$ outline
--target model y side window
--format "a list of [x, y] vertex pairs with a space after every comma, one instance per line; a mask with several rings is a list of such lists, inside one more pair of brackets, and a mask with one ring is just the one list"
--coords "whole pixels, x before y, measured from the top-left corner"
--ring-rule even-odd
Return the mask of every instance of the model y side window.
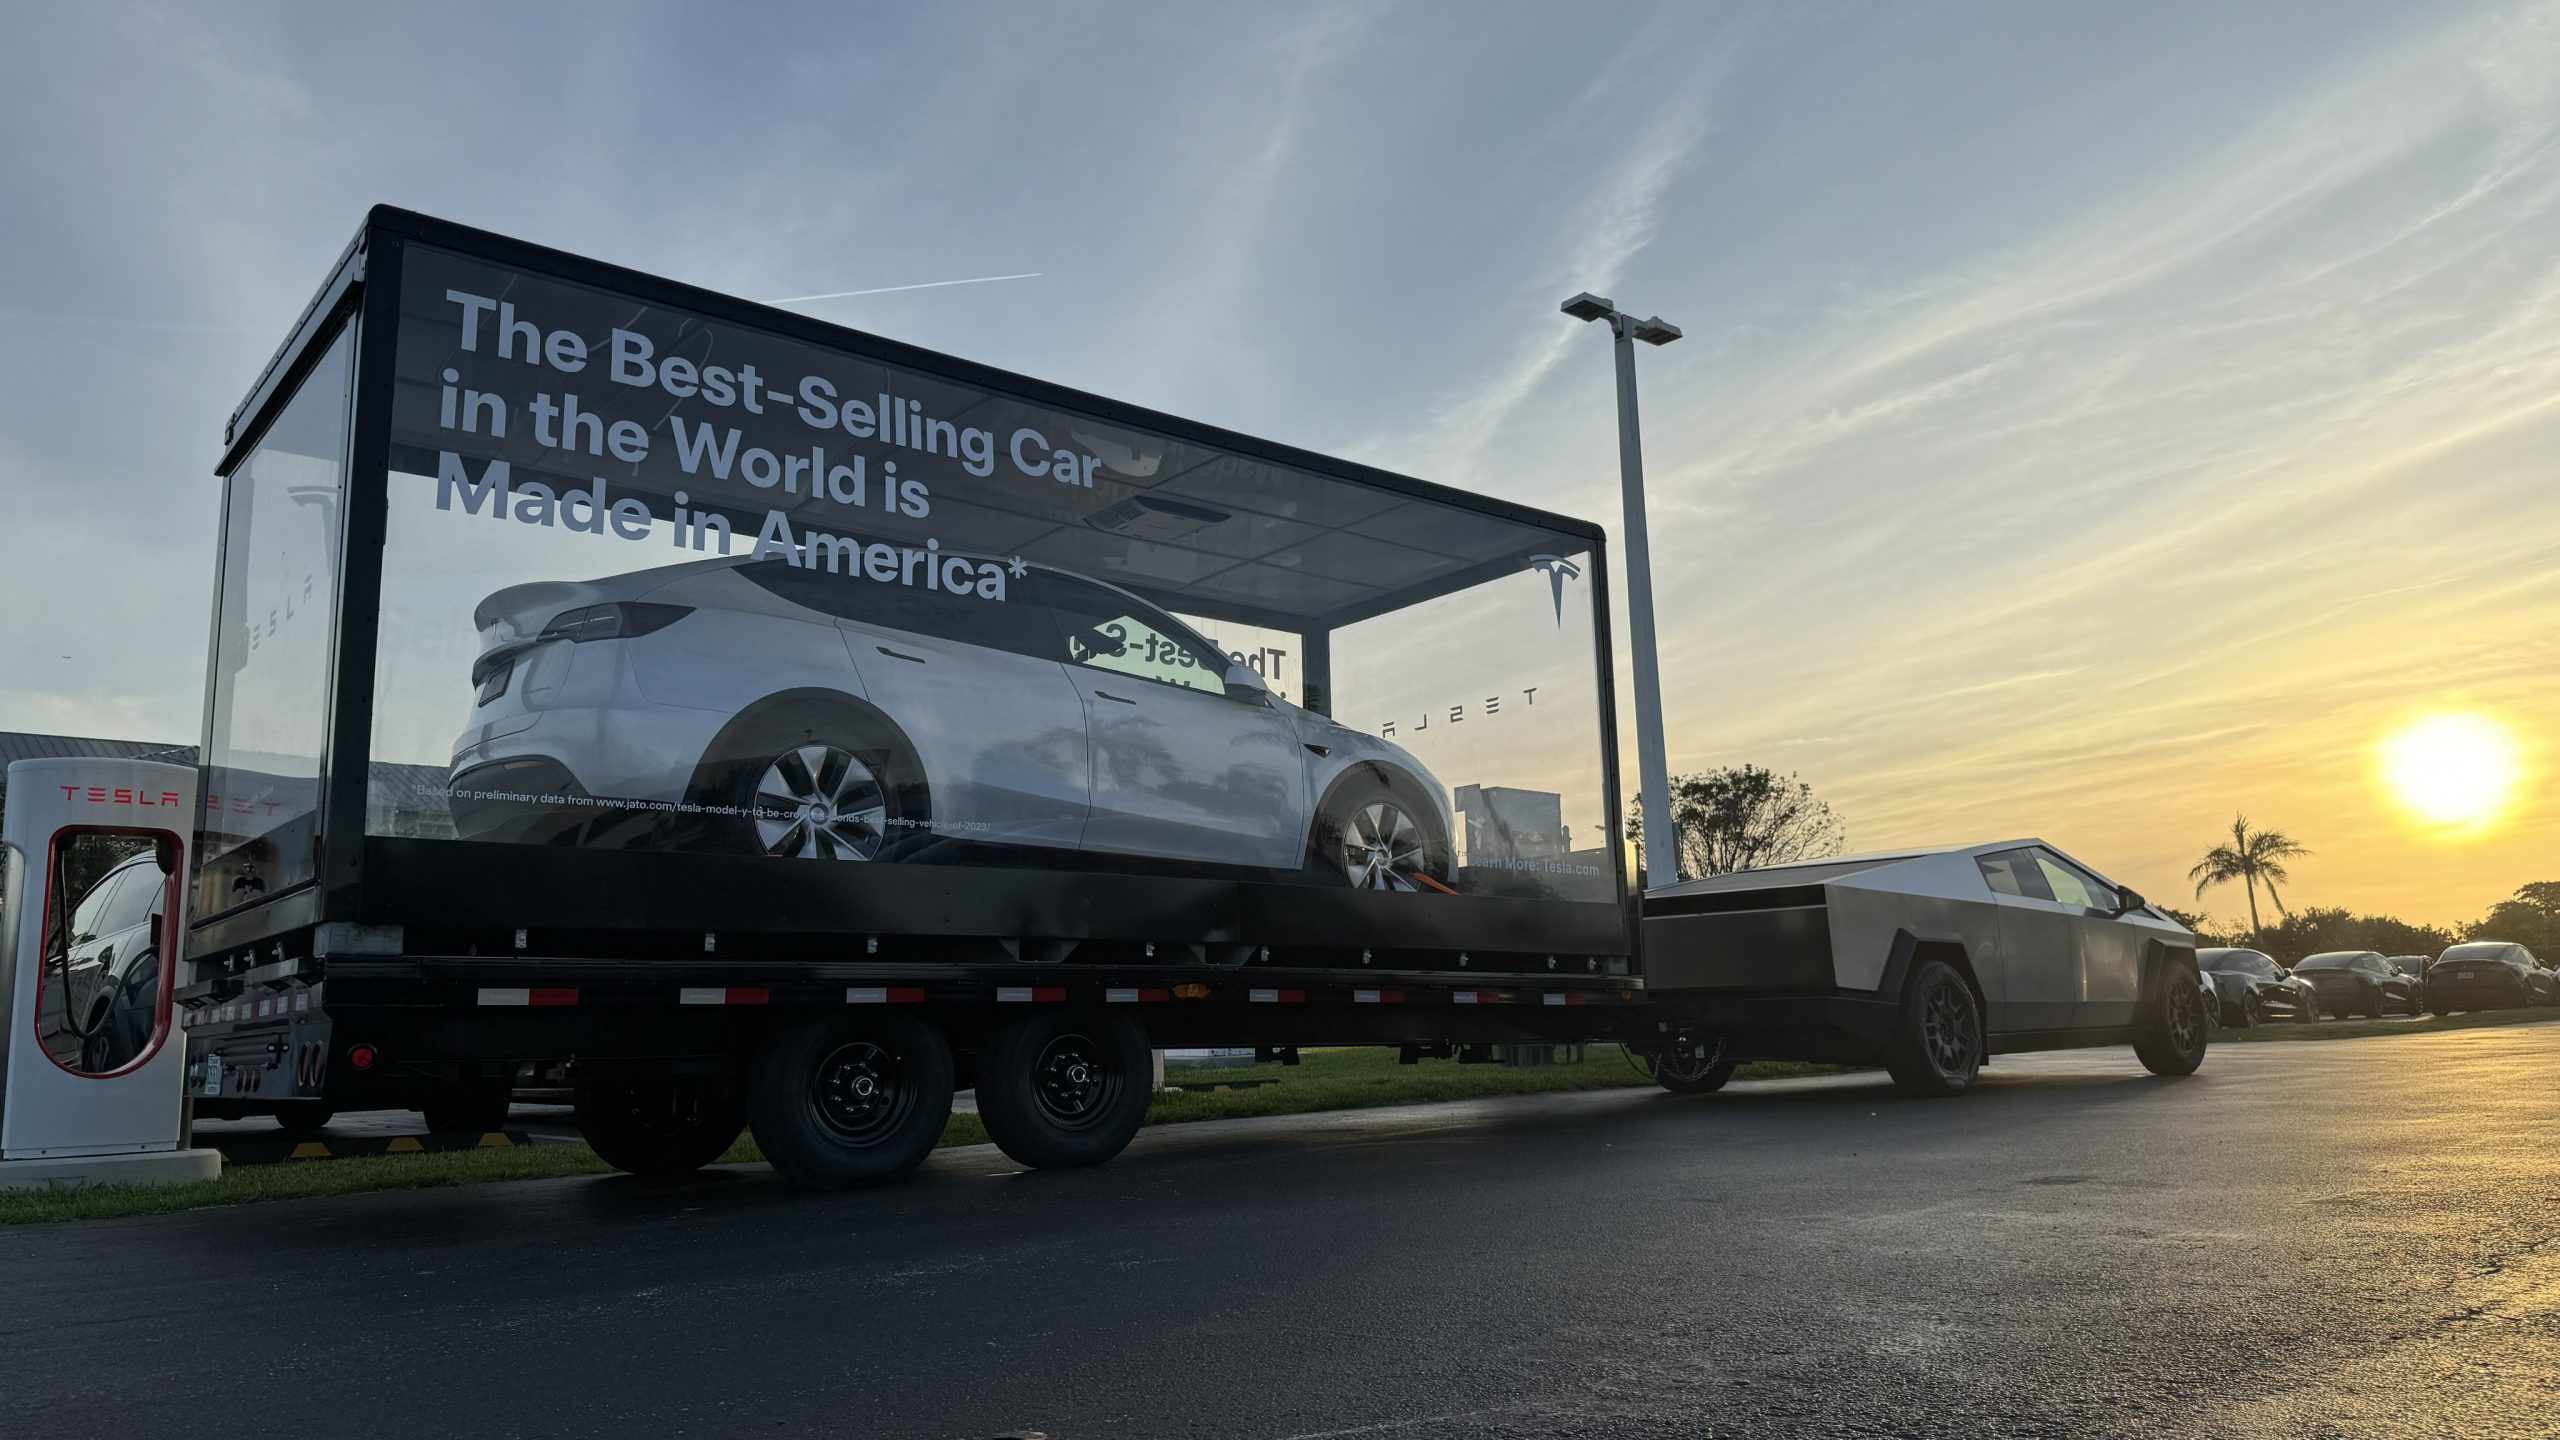
[[1059, 658], [1061, 648], [1056, 629], [1037, 602], [1019, 586], [1004, 600], [878, 581], [769, 559], [741, 567], [740, 575], [779, 597], [836, 619], [1053, 660]]
[[2035, 862], [2058, 903], [2096, 910], [2112, 910], [2116, 907], [2117, 895], [2113, 888], [2089, 873], [2047, 851], [2034, 851]]
[[1068, 660], [1076, 665], [1223, 696], [1226, 658], [1164, 614], [1100, 586], [1052, 574], [1043, 584], [1062, 630]]
[[1978, 858], [1978, 864], [1988, 885], [1996, 894], [2050, 901], [2055, 898], [2029, 850], [2020, 849], [1994, 853]]

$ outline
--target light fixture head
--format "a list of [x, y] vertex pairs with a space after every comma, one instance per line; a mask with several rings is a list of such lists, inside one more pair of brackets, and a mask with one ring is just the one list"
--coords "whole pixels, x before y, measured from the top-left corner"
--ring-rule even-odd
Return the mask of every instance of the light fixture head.
[[1562, 303], [1561, 309], [1563, 313], [1586, 322], [1600, 320], [1612, 314], [1615, 308], [1611, 300], [1586, 292], [1581, 292]]
[[1656, 316], [1632, 323], [1631, 332], [1636, 339], [1658, 346], [1680, 338], [1683, 333], [1680, 328]]

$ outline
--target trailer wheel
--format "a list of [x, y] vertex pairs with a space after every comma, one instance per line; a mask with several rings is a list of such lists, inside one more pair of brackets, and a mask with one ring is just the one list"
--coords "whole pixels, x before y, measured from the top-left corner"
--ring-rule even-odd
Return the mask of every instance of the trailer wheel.
[[1928, 960], [1915, 967], [1905, 985], [1900, 1010], [1886, 1057], [1886, 1069], [1897, 1087], [1911, 1094], [1937, 1096], [1957, 1094], [1970, 1087], [1982, 1062], [1984, 1047], [1980, 1013], [1969, 984], [1959, 972], [1941, 960]]
[[1152, 1058], [1142, 1028], [1127, 1016], [1065, 1011], [1012, 1019], [991, 1029], [979, 1056], [977, 1093], [980, 1117], [992, 1139], [1008, 1156], [1030, 1168], [1067, 1168], [1103, 1164], [1123, 1150], [1143, 1122], [1151, 1097]]
[[1719, 1042], [1705, 1055], [1654, 1055], [1651, 1070], [1655, 1083], [1670, 1093], [1682, 1095], [1706, 1094], [1721, 1090], [1731, 1079], [1738, 1063]]
[[579, 1085], [575, 1095], [575, 1115], [587, 1142], [605, 1162], [622, 1171], [645, 1178], [671, 1178], [693, 1172], [721, 1157], [745, 1128], [745, 1111], [734, 1086], [717, 1080], [684, 1080], [661, 1077], [612, 1077]]
[[2201, 1064], [2208, 1046], [2208, 1032], [2200, 984], [2193, 973], [2181, 965], [2172, 965], [2163, 978], [2159, 999], [2137, 1033], [2134, 1046], [2137, 1057], [2152, 1074], [2164, 1076], [2191, 1075]]
[[747, 1115], [760, 1149], [786, 1181], [808, 1189], [844, 1189], [893, 1182], [914, 1170], [936, 1146], [948, 1122], [952, 1095], [952, 1057], [940, 1031], [911, 1015], [857, 1013], [813, 1016], [777, 1031], [756, 1055], [747, 1095]]

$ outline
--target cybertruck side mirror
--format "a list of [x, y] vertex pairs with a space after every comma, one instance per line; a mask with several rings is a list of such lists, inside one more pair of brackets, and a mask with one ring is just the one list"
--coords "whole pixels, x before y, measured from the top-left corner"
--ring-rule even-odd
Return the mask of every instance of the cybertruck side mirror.
[[2112, 913], [2117, 918], [2146, 907], [2147, 900], [2138, 892], [2128, 887], [2118, 886], [2117, 891], [2117, 901]]

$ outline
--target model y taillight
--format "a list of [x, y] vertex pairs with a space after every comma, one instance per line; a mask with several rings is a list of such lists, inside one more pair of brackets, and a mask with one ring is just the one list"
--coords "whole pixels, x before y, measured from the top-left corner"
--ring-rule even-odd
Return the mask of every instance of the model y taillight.
[[641, 636], [660, 630], [691, 613], [691, 607], [647, 602], [616, 602], [572, 609], [554, 617], [541, 633], [539, 639], [565, 639], [573, 643]]

